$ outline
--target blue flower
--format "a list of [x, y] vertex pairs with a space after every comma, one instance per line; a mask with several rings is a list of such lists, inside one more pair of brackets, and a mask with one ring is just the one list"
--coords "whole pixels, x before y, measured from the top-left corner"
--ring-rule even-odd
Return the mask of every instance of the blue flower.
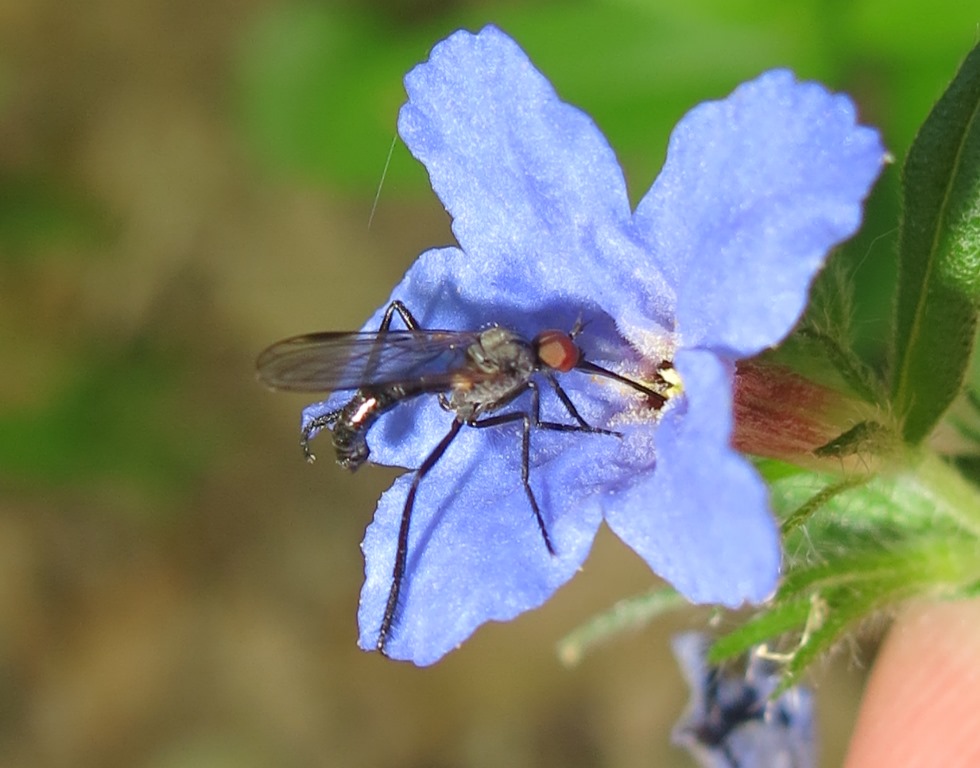
[[[780, 565], [779, 539], [764, 484], [750, 464], [730, 447], [734, 363], [783, 339], [801, 314], [812, 278], [833, 246], [857, 231], [862, 201], [886, 158], [876, 131], [857, 125], [851, 100], [777, 70], [766, 74], [723, 99], [693, 109], [673, 132], [664, 169], [634, 213], [615, 155], [589, 116], [562, 101], [517, 45], [498, 29], [489, 26], [479, 33], [456, 32], [405, 77], [408, 99], [399, 116], [400, 137], [428, 170], [433, 187], [451, 215], [458, 245], [424, 252], [390, 296], [407, 304], [423, 328], [474, 330], [497, 324], [530, 338], [545, 328], [569, 330], [581, 319], [585, 327], [576, 338], [588, 360], [648, 382], [662, 360], [672, 364], [680, 385], [664, 409], [653, 410], [629, 387], [576, 370], [560, 375], [561, 384], [588, 424], [617, 431], [623, 436], [534, 430], [531, 439], [530, 477], [555, 553], [548, 553], [522, 485], [520, 424], [484, 429], [465, 428], [421, 484], [409, 533], [407, 571], [385, 653], [423, 665], [433, 663], [489, 620], [505, 621], [542, 604], [581, 568], [602, 520], [658, 573], [692, 601], [734, 606], [765, 600], [776, 588]], [[362, 545], [367, 569], [359, 611], [360, 646], [374, 650], [390, 589], [400, 521], [413, 474], [409, 471], [383, 495]], [[402, 403], [379, 420], [367, 435], [374, 463], [415, 469], [447, 433], [454, 417], [432, 396]], [[542, 386], [542, 418], [569, 423], [570, 416], [547, 386]], [[304, 410], [304, 426], [350, 397], [347, 392]], [[383, 307], [364, 327], [378, 329]], [[528, 408], [526, 393], [510, 407]]]
[[757, 651], [750, 656], [743, 675], [709, 666], [706, 659], [711, 640], [704, 634], [691, 632], [676, 636], [673, 641], [674, 653], [691, 690], [691, 698], [687, 713], [673, 730], [674, 743], [684, 746], [703, 768], [750, 768], [766, 766], [784, 766], [788, 768], [811, 768], [816, 765], [816, 753], [812, 693], [800, 685], [772, 699], [780, 681], [776, 665]]

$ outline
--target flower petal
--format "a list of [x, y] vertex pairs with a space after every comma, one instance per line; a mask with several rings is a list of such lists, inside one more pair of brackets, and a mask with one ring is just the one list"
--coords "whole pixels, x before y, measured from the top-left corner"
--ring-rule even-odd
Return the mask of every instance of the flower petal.
[[[531, 479], [556, 555], [549, 554], [520, 480], [520, 429], [516, 426], [481, 430], [465, 427], [434, 468], [422, 481], [411, 521], [407, 569], [386, 653], [393, 658], [410, 660], [419, 665], [430, 665], [466, 639], [478, 626], [490, 620], [504, 621], [543, 603], [578, 570], [587, 555], [601, 519], [597, 501], [582, 496], [590, 491], [580, 484], [561, 485], [549, 482], [549, 470], [541, 457], [577, 453], [563, 450], [558, 444], [583, 439], [579, 434], [532, 432], [533, 454]], [[394, 558], [405, 500], [413, 475], [402, 476], [381, 498], [373, 523], [368, 528], [362, 547], [366, 563], [366, 578], [359, 607], [360, 647], [374, 650], [391, 585]], [[598, 444], [616, 440], [608, 436], [589, 435]]]
[[[405, 79], [409, 100], [400, 111], [399, 133], [412, 153], [427, 167], [433, 187], [453, 218], [453, 230], [469, 261], [465, 278], [513, 293], [515, 288], [548, 290], [552, 296], [570, 302], [592, 300], [612, 310], [624, 291], [642, 287], [622, 278], [646, 260], [631, 230], [631, 212], [624, 179], [614, 153], [593, 121], [578, 109], [561, 101], [548, 81], [537, 71], [517, 44], [493, 26], [478, 33], [457, 32], [434, 48], [428, 61], [414, 68]], [[664, 323], [670, 316], [672, 293], [654, 268], [644, 268], [646, 298], [656, 312], [655, 321]]]
[[761, 602], [774, 592], [779, 572], [780, 548], [776, 525], [768, 509], [766, 486], [750, 464], [730, 447], [732, 370], [710, 352], [689, 350], [678, 353], [674, 363], [684, 383], [685, 399], [665, 414], [656, 434], [656, 469], [627, 490], [615, 495], [616, 506], [607, 505], [605, 519], [618, 536], [645, 559], [652, 569], [695, 603], [720, 603], [735, 608], [745, 601]]
[[813, 703], [811, 691], [799, 685], [774, 698], [773, 694], [781, 681], [777, 665], [757, 652], [751, 654], [744, 674], [738, 674], [733, 670], [710, 666], [706, 660], [712, 640], [706, 635], [692, 632], [673, 637], [672, 644], [675, 656], [691, 690], [691, 697], [687, 712], [673, 730], [673, 743], [686, 747], [693, 758], [704, 768], [730, 768], [734, 766], [784, 766], [788, 768], [810, 768], [816, 764]]
[[662, 268], [678, 287], [677, 326], [684, 346], [710, 347], [736, 357], [747, 357], [779, 341], [798, 319], [806, 303], [809, 284], [833, 246], [852, 235], [860, 225], [863, 200], [887, 157], [876, 130], [857, 125], [854, 106], [847, 96], [831, 94], [818, 83], [797, 83], [790, 71], [772, 71], [736, 89], [727, 99], [696, 106], [678, 125], [671, 138], [665, 168], [637, 209], [635, 222], [663, 261]]

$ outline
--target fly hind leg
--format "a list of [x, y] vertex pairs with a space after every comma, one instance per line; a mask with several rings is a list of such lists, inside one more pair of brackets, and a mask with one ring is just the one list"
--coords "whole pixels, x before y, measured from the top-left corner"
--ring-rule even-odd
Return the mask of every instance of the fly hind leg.
[[343, 409], [338, 409], [333, 411], [320, 415], [311, 420], [303, 427], [300, 444], [305, 458], [308, 463], [313, 463], [317, 458], [310, 448], [309, 443], [318, 432], [336, 422], [341, 414]]
[[410, 525], [417, 492], [421, 481], [440, 459], [461, 429], [463, 422], [454, 420], [448, 432], [422, 463], [416, 472], [407, 494], [400, 524], [390, 589], [384, 612], [376, 646], [377, 650], [385, 655], [387, 642], [392, 630], [398, 606], [399, 598], [407, 567]]
[[[309, 422], [302, 430], [301, 447], [307, 463], [313, 463], [316, 458], [309, 445], [313, 437], [324, 428], [336, 423], [350, 403], [344, 407], [319, 416]], [[378, 330], [379, 335], [388, 332], [395, 313], [399, 316], [408, 330], [418, 330], [420, 326], [405, 304], [399, 300], [393, 300], [387, 307]], [[367, 460], [368, 450], [362, 433], [347, 436], [349, 441], [353, 441], [354, 447], [347, 449], [345, 453], [339, 453], [338, 461], [346, 468], [354, 470]], [[368, 357], [365, 370], [370, 372], [377, 363], [377, 354], [372, 351]]]

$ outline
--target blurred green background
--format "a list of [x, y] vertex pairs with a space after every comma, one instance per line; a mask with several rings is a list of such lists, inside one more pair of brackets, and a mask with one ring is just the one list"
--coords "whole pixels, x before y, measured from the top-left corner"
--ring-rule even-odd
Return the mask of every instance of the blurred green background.
[[[555, 661], [554, 641], [602, 608], [651, 584], [647, 569], [606, 533], [581, 574], [547, 606], [508, 625], [490, 625], [434, 668], [420, 670], [357, 651], [355, 617], [362, 570], [358, 541], [391, 471], [368, 468], [352, 478], [326, 461], [307, 467], [297, 446], [300, 397], [268, 394], [252, 378], [255, 353], [281, 336], [310, 330], [357, 328], [421, 250], [452, 241], [447, 218], [402, 144], [397, 144], [371, 225], [371, 208], [393, 137], [403, 74], [451, 30], [496, 22], [518, 40], [566, 98], [592, 113], [623, 160], [635, 200], [647, 189], [661, 163], [670, 127], [693, 103], [720, 96], [768, 67], [783, 66], [852, 93], [900, 160], [925, 114], [975, 39], [977, 16], [966, 4], [949, 1], [770, 2], [618, 0], [531, 4], [428, 2], [315, 3], [274, 0], [90, 0], [4, 0], [0, 5], [0, 600], [0, 764], [7, 766], [607, 766], [692, 765], [667, 736], [687, 697], [667, 651], [670, 632], [703, 622], [705, 613], [676, 618], [617, 640], [569, 672]], [[855, 326], [867, 356], [878, 359], [888, 311], [897, 196], [897, 168], [891, 168], [871, 202], [868, 231], [847, 249], [860, 297]], [[824, 765], [840, 764], [873, 642], [861, 654], [845, 650], [818, 680]]]

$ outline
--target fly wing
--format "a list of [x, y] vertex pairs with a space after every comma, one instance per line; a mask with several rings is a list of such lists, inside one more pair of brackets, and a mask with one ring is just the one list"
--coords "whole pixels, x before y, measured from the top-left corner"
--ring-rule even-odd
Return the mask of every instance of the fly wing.
[[343, 390], [400, 385], [414, 391], [438, 391], [446, 388], [465, 363], [467, 350], [479, 338], [477, 332], [406, 330], [375, 333], [323, 332], [294, 337], [274, 344], [261, 353], [256, 363], [260, 380], [273, 389], [310, 392]]

